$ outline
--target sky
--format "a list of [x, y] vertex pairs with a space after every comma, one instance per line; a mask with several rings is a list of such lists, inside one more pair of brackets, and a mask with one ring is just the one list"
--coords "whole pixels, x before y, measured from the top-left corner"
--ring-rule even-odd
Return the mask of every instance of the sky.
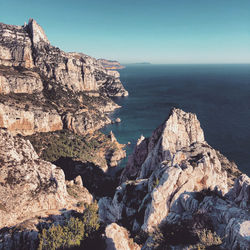
[[43, 28], [52, 45], [56, 46], [65, 51], [81, 52], [99, 58], [118, 60], [123, 63], [143, 62], [176, 64], [197, 63], [250, 63], [250, 0], [40, 0], [0, 0], [0, 21], [7, 24], [22, 25], [30, 18], [34, 18]]

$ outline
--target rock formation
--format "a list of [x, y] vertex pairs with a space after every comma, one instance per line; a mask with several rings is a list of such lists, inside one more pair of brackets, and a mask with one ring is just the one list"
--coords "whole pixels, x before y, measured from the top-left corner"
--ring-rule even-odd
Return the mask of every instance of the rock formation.
[[[154, 232], [156, 228], [165, 223], [175, 224], [180, 223], [184, 220], [192, 218], [198, 213], [208, 214], [212, 221], [214, 231], [224, 239], [223, 243], [225, 247], [245, 249], [249, 242], [250, 233], [249, 228], [250, 219], [249, 210], [249, 178], [245, 175], [236, 179], [239, 174], [238, 170], [234, 172], [235, 166], [231, 163], [232, 167], [230, 174], [225, 171], [229, 168], [224, 165], [230, 164], [228, 160], [207, 144], [199, 122], [194, 114], [188, 113], [178, 109], [173, 109], [167, 120], [155, 130], [150, 138], [141, 137], [138, 142], [133, 154], [129, 159], [128, 163], [121, 177], [121, 183], [112, 199], [107, 197], [103, 198], [99, 201], [100, 216], [103, 221], [107, 223], [119, 222], [134, 233], [142, 231], [150, 233]], [[235, 179], [235, 184], [232, 188], [231, 181]], [[204, 190], [209, 190], [208, 194]]]
[[30, 142], [25, 140], [18, 136], [13, 136], [6, 130], [0, 128], [0, 198], [0, 249], [36, 249], [36, 244], [38, 233], [38, 229], [37, 225], [46, 221], [47, 217], [52, 216], [54, 221], [61, 219], [65, 216], [69, 218], [70, 210], [81, 211], [83, 208], [78, 205], [85, 203], [89, 204], [93, 202], [93, 198], [86, 188], [82, 187], [80, 177], [75, 178], [75, 183], [66, 182], [63, 170], [50, 163], [40, 159], [34, 150]]
[[102, 59], [98, 59], [98, 63], [99, 62], [107, 69], [112, 69], [110, 70], [118, 69], [122, 69], [126, 67], [122, 65], [117, 61], [111, 60]]
[[25, 135], [37, 132], [47, 132], [67, 128], [75, 132], [84, 134], [100, 128], [106, 124], [111, 122], [106, 113], [114, 110], [119, 107], [108, 97], [117, 96], [125, 96], [129, 94], [124, 88], [120, 81], [118, 72], [105, 69], [99, 61], [91, 57], [81, 53], [67, 53], [51, 45], [45, 33], [40, 25], [34, 20], [30, 19], [28, 25], [22, 26], [7, 25], [0, 22], [0, 126], [6, 128], [14, 134], [19, 133]]
[[129, 234], [127, 230], [124, 228], [115, 223], [112, 223], [106, 227], [105, 231], [107, 250], [139, 250], [140, 248], [137, 244], [133, 242], [133, 240], [129, 238]]
[[[14, 137], [5, 130], [1, 129], [0, 134], [0, 184], [1, 182], [0, 191], [1, 200], [0, 207], [0, 228], [12, 226], [36, 216], [45, 211], [47, 212], [64, 208], [71, 208], [75, 206], [77, 202], [77, 200], [71, 197], [67, 192], [64, 173], [61, 169], [50, 163], [39, 159], [30, 142], [18, 137]], [[87, 194], [83, 200], [88, 203], [92, 200], [91, 196], [86, 189], [80, 191], [83, 192], [82, 196], [83, 198], [85, 192]]]

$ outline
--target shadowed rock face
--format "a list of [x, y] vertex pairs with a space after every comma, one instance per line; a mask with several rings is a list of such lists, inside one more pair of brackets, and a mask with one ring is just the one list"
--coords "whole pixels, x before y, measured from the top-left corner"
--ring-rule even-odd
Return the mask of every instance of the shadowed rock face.
[[[51, 45], [42, 27], [35, 20], [30, 19], [28, 25], [22, 26], [7, 25], [0, 22], [0, 103], [4, 106], [0, 111], [0, 116], [4, 120], [1, 125], [14, 133], [30, 134], [37, 132], [52, 131], [63, 127], [68, 128], [78, 133], [86, 133], [98, 129], [104, 125], [111, 122], [107, 115], [101, 113], [112, 111], [119, 107], [108, 97], [115, 96], [125, 96], [129, 94], [124, 88], [119, 78], [119, 73], [115, 71], [106, 70], [99, 61], [91, 57], [81, 53], [67, 53]], [[5, 120], [25, 119], [22, 117], [17, 117], [16, 112], [10, 107], [13, 96], [9, 96], [14, 93], [18, 96], [22, 93], [22, 99], [18, 98], [19, 108], [26, 105], [25, 111], [31, 112], [33, 117], [38, 117], [42, 116], [39, 107], [43, 106], [47, 106], [47, 112], [53, 113], [53, 116], [58, 116], [56, 125], [51, 126], [48, 122], [46, 129], [40, 129], [29, 117], [27, 121], [10, 122]], [[29, 98], [34, 102], [28, 103]], [[31, 99], [28, 95], [33, 95]], [[4, 110], [8, 110], [7, 115]]]
[[[243, 250], [249, 242], [249, 230], [239, 230], [247, 226], [250, 220], [249, 211], [249, 178], [241, 176], [238, 180], [239, 171], [223, 156], [206, 143], [200, 124], [195, 115], [178, 109], [173, 109], [168, 118], [160, 127], [155, 130], [150, 138], [140, 138], [133, 154], [130, 158], [121, 178], [121, 184], [117, 189], [113, 199], [105, 197], [99, 201], [100, 215], [102, 220], [108, 223], [115, 222], [120, 222], [133, 232], [145, 231], [152, 233], [160, 224], [169, 223], [176, 224], [195, 215], [198, 211], [207, 213], [213, 220], [213, 228], [221, 237], [225, 237], [224, 243], [227, 248], [241, 244]], [[200, 199], [196, 198], [207, 189], [214, 194], [206, 193]], [[232, 234], [228, 236], [224, 232], [232, 230]], [[233, 189], [231, 183], [236, 179], [235, 184]], [[225, 171], [231, 169], [229, 173]]]

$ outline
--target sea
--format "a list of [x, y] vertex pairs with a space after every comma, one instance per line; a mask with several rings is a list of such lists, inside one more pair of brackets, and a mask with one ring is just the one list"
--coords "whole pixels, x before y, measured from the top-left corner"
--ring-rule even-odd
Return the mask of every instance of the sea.
[[[186, 65], [163, 65], [141, 64], [129, 64], [123, 70], [119, 70], [124, 87], [129, 91], [129, 97], [114, 98], [114, 101], [123, 107], [111, 114], [112, 119], [119, 117], [122, 123], [108, 125], [101, 130], [107, 134], [112, 130], [119, 142], [124, 144], [131, 143], [126, 147], [127, 155], [132, 153], [138, 139], [141, 135], [148, 137], [152, 134], [153, 130], [157, 127], [168, 117], [170, 110], [174, 107], [180, 108], [187, 112], [192, 112], [196, 114], [204, 131], [206, 141], [214, 148], [218, 150], [228, 158], [236, 163], [240, 170], [249, 175], [250, 175], [250, 64]], [[126, 163], [126, 159], [121, 162], [120, 167], [124, 167]]]

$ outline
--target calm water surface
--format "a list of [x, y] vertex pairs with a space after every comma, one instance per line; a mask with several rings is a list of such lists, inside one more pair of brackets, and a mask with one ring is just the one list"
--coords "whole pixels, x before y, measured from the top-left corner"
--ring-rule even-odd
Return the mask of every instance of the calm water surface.
[[114, 99], [122, 108], [114, 112], [112, 116], [121, 118], [122, 122], [118, 124], [109, 125], [104, 128], [103, 132], [108, 133], [112, 130], [120, 143], [127, 143], [129, 140], [132, 144], [126, 148], [129, 155], [132, 151], [138, 138], [142, 134], [145, 136], [150, 136], [153, 130], [163, 122], [167, 117], [172, 107], [177, 107], [183, 109], [184, 111], [196, 113], [204, 131], [207, 142], [216, 149], [220, 151], [231, 160], [235, 161], [240, 169], [249, 175], [250, 173], [250, 64], [244, 65], [127, 65], [126, 69], [120, 70], [121, 80], [125, 87], [129, 92], [129, 97]]

